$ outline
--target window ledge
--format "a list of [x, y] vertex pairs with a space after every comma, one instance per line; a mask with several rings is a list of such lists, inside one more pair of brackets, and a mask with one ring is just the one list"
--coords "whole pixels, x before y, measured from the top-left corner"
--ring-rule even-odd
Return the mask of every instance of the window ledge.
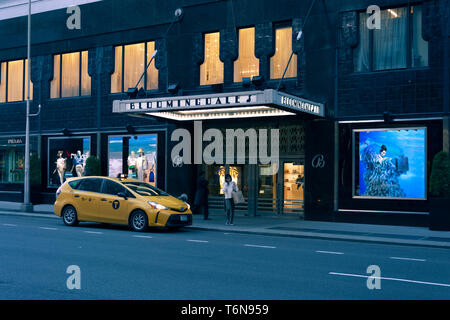
[[381, 70], [367, 71], [359, 72], [355, 71], [349, 74], [350, 75], [369, 75], [385, 73], [400, 72], [422, 71], [425, 71], [430, 69], [429, 65], [425, 67], [411, 67], [407, 68], [391, 69]]
[[69, 100], [86, 99], [90, 99], [94, 97], [91, 95], [86, 95], [84, 96], [77, 96], [67, 97], [53, 98], [49, 98], [48, 101], [60, 101]]

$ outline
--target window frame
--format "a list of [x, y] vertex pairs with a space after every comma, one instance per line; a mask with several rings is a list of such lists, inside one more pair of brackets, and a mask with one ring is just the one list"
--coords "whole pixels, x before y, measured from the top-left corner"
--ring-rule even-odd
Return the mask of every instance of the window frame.
[[[291, 30], [291, 50], [293, 54], [292, 58], [296, 57], [296, 70], [295, 68], [296, 75], [292, 77], [285, 77], [283, 81], [286, 80], [292, 80], [297, 78], [299, 73], [298, 70], [298, 65], [299, 61], [298, 58], [298, 54], [294, 52], [294, 42], [293, 40], [294, 28], [292, 24], [292, 21], [281, 21], [279, 22], [273, 23], [272, 37], [273, 41], [273, 45], [274, 53], [273, 55], [269, 57], [269, 80], [276, 81], [280, 81], [282, 77], [278, 78], [273, 78], [271, 77], [272, 71], [272, 58], [275, 56], [276, 52], [276, 31], [277, 29], [281, 29], [290, 28]], [[283, 72], [286, 67], [286, 65], [283, 69]]]
[[241, 77], [241, 81], [236, 81], [236, 76], [235, 71], [236, 67], [236, 63], [240, 58], [240, 30], [253, 28], [254, 32], [253, 51], [253, 55], [258, 62], [258, 73], [257, 75], [253, 75], [249, 78], [251, 78], [262, 75], [261, 74], [260, 61], [260, 59], [256, 57], [256, 25], [248, 25], [244, 26], [241, 26], [236, 28], [236, 34], [237, 54], [238, 54], [236, 60], [233, 61], [233, 84], [242, 84], [245, 77]]
[[[120, 87], [121, 85], [121, 91], [117, 92], [111, 92], [113, 88], [110, 88], [109, 94], [121, 94], [125, 93], [129, 88], [124, 89], [125, 71], [125, 46], [131, 45], [144, 44], [144, 72], [143, 83], [143, 87], [146, 92], [155, 92], [159, 91], [159, 74], [160, 74], [159, 70], [156, 66], [156, 56], [152, 62], [155, 64], [155, 68], [158, 72], [158, 88], [152, 89], [147, 90], [148, 79], [147, 78], [148, 70], [147, 65], [149, 61], [148, 58], [148, 43], [153, 42], [156, 50], [157, 39], [147, 40], [139, 42], [128, 43], [115, 45], [114, 44], [113, 49], [114, 53], [117, 47], [121, 48], [121, 80]], [[111, 83], [111, 79], [112, 75], [116, 72], [115, 68], [116, 64], [116, 57], [114, 54], [114, 70], [110, 78], [110, 85]]]
[[[406, 67], [393, 68], [385, 69], [381, 69], [377, 70], [375, 67], [374, 34], [375, 30], [371, 29], [368, 30], [369, 34], [369, 46], [368, 50], [369, 68], [367, 71], [360, 71], [356, 70], [355, 65], [355, 58], [354, 54], [358, 47], [352, 49], [352, 53], [353, 73], [361, 74], [362, 73], [384, 72], [395, 71], [413, 69], [422, 69], [429, 68], [429, 59], [426, 65], [422, 66], [413, 66], [412, 55], [413, 31], [413, 21], [411, 12], [411, 8], [420, 6], [422, 7], [423, 3], [419, 2], [420, 3], [408, 3], [406, 4], [380, 8], [380, 12], [385, 11], [392, 9], [406, 8], [407, 13], [406, 20], [406, 29], [407, 35], [405, 40], [406, 44]], [[357, 16], [358, 36], [359, 42], [358, 46], [360, 45], [360, 39], [361, 35], [360, 26], [361, 13], [366, 13], [366, 11], [357, 11]], [[429, 42], [423, 39], [427, 43], [429, 51]]]
[[[206, 31], [202, 33], [202, 54], [204, 58], [203, 63], [198, 66], [199, 78], [199, 86], [202, 87], [224, 84], [225, 80], [225, 63], [220, 60], [221, 46], [220, 39], [221, 34], [220, 30], [213, 30], [209, 31]], [[206, 35], [209, 34], [216, 34], [214, 33], [218, 33], [219, 37], [219, 60], [222, 64], [222, 82], [218, 82], [213, 84], [202, 84], [201, 79], [202, 79], [201, 72], [201, 67], [205, 62], [206, 64]]]
[[[26, 58], [20, 58], [20, 59], [0, 61], [0, 78], [1, 76], [1, 64], [4, 63], [6, 64], [5, 71], [5, 101], [0, 103], [0, 104], [7, 103], [22, 103], [27, 101], [27, 93], [28, 77], [27, 73], [26, 68], [31, 67]], [[9, 62], [22, 61], [22, 99], [15, 101], [8, 101], [9, 78]], [[33, 93], [34, 87], [33, 83], [30, 78], [30, 101], [33, 101]]]
[[[52, 55], [53, 59], [53, 67], [55, 67], [55, 56], [59, 56], [59, 75], [58, 82], [59, 80], [58, 89], [58, 97], [51, 97], [51, 82], [55, 80], [53, 77], [50, 81], [50, 92], [49, 99], [68, 99], [80, 97], [88, 97], [92, 96], [92, 77], [88, 74], [91, 79], [90, 95], [82, 95], [82, 79], [83, 77], [82, 72], [83, 68], [82, 63], [83, 52], [86, 51], [88, 54], [87, 58], [88, 60], [88, 66], [89, 64], [89, 49], [84, 49], [86, 50], [82, 50], [70, 52], [64, 52], [56, 53]], [[63, 60], [62, 56], [65, 54], [72, 54], [77, 52], [79, 55], [79, 62], [78, 70], [79, 68], [78, 81], [78, 95], [72, 96], [62, 97], [62, 89], [63, 91], [62, 78], [63, 72], [62, 68]], [[54, 72], [53, 75], [54, 77]]]

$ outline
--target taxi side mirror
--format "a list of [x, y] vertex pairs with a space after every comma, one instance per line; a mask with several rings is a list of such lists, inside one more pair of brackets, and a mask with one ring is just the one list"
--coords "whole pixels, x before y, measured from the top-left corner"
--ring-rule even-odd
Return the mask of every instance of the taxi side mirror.
[[127, 200], [128, 198], [124, 192], [119, 192], [118, 191], [117, 196], [124, 198], [124, 200]]

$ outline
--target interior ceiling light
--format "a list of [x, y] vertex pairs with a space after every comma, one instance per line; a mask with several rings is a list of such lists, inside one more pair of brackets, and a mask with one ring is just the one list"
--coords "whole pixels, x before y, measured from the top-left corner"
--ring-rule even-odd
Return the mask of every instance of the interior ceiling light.
[[256, 106], [254, 107], [230, 108], [194, 110], [188, 110], [168, 112], [163, 112], [147, 113], [147, 115], [159, 117], [168, 119], [181, 121], [198, 120], [224, 119], [239, 118], [262, 117], [284, 116], [289, 115], [296, 115], [293, 113], [278, 109], [266, 106]]

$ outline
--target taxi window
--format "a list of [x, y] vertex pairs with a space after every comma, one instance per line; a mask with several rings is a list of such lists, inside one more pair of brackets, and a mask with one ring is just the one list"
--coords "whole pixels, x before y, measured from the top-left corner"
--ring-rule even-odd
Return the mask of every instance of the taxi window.
[[82, 191], [95, 192], [100, 193], [100, 191], [102, 183], [102, 179], [90, 178], [86, 179], [83, 179], [78, 188], [78, 190]]
[[107, 194], [113, 195], [117, 195], [120, 192], [124, 192], [122, 193], [127, 194], [128, 189], [127, 191], [124, 187], [117, 183], [106, 179], [103, 185], [102, 193]]
[[80, 179], [81, 180], [77, 180], [68, 182], [69, 186], [73, 189], [75, 190], [79, 188], [77, 187], [79, 187], [82, 180]]
[[138, 194], [144, 196], [168, 196], [168, 194], [161, 190], [147, 183], [141, 182], [136, 182], [132, 181], [134, 182], [123, 182], [123, 184]]

